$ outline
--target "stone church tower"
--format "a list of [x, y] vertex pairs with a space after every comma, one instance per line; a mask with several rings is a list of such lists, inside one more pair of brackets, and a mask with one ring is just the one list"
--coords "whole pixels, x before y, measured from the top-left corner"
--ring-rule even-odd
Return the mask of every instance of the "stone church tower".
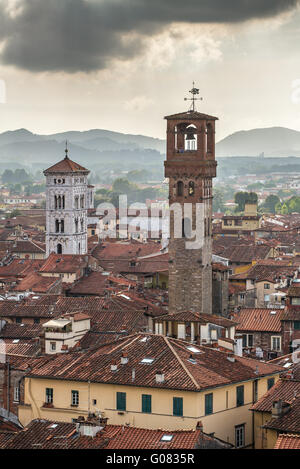
[[[193, 110], [165, 117], [167, 121], [167, 158], [165, 162], [165, 175], [169, 180], [169, 199], [170, 207], [177, 203], [183, 214], [179, 221], [181, 229], [186, 234], [179, 238], [175, 229], [178, 225], [178, 216], [175, 217], [175, 211], [171, 210], [170, 215], [169, 270], [169, 313], [188, 311], [212, 314], [212, 179], [216, 176], [215, 145], [215, 122], [218, 118], [204, 114], [195, 111], [193, 101]], [[188, 247], [187, 241], [192, 238], [192, 234], [196, 229], [196, 219], [202, 235], [201, 242], [194, 243], [192, 249]], [[191, 216], [186, 218], [184, 214], [184, 204], [188, 204], [191, 211]], [[196, 218], [196, 208], [199, 212]]]
[[87, 244], [87, 210], [90, 206], [89, 194], [90, 192], [87, 180], [89, 170], [70, 160], [68, 156], [68, 151], [66, 148], [66, 157], [61, 161], [44, 171], [46, 178], [46, 252], [48, 257], [51, 252], [59, 254], [86, 254], [88, 249]]

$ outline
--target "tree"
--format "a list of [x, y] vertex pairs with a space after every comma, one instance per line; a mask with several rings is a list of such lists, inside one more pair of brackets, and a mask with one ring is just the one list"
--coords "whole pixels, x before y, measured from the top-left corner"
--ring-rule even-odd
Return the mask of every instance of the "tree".
[[263, 208], [264, 206], [264, 210], [270, 213], [275, 214], [276, 212], [276, 205], [281, 202], [280, 201], [279, 197], [275, 195], [270, 195], [266, 198]]
[[239, 206], [236, 208], [236, 212], [243, 212], [245, 209], [245, 204], [248, 203], [257, 203], [258, 199], [257, 193], [253, 192], [241, 192], [243, 191], [236, 193], [234, 197], [235, 203]]

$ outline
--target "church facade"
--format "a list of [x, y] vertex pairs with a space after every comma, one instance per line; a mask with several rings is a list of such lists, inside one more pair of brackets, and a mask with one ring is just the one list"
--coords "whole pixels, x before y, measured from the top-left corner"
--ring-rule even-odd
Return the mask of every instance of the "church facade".
[[66, 156], [63, 160], [52, 166], [43, 172], [46, 177], [46, 253], [48, 257], [51, 252], [59, 254], [86, 254], [88, 250], [87, 243], [87, 211], [91, 206], [93, 202], [93, 195], [92, 190], [88, 184], [88, 176], [90, 171], [71, 160], [68, 156], [68, 150], [66, 150]]

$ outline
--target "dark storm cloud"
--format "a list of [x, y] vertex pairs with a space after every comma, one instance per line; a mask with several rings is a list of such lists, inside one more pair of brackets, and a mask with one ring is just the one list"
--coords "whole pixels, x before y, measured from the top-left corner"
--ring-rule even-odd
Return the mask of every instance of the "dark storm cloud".
[[[143, 38], [154, 34], [173, 22], [207, 23], [211, 22], [224, 23], [240, 22], [255, 18], [270, 17], [295, 7], [298, 0], [153, 0], [24, 0], [22, 12], [11, 18], [0, 9], [0, 40], [5, 39], [4, 47], [0, 57], [3, 63], [32, 71], [90, 71], [105, 68], [111, 59], [129, 59], [140, 53], [144, 46]], [[124, 38], [124, 34], [132, 31], [138, 33], [140, 39], [134, 38]]]

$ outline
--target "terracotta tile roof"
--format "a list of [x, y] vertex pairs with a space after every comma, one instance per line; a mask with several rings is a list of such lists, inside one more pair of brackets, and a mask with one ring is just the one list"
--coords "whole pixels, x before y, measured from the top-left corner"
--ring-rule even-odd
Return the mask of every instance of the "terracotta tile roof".
[[44, 261], [42, 260], [20, 259], [15, 259], [8, 264], [0, 267], [0, 277], [19, 277], [27, 275], [31, 272], [38, 270], [42, 265]]
[[45, 249], [33, 242], [28, 240], [20, 240], [22, 241], [17, 241], [13, 243], [11, 248], [11, 252], [15, 253], [44, 254], [45, 254]]
[[[41, 352], [41, 348], [38, 340], [32, 339], [27, 340], [25, 339], [1, 339], [5, 342], [6, 355], [12, 355], [26, 357], [35, 357]], [[18, 340], [18, 342], [15, 341]]]
[[296, 270], [295, 266], [282, 266], [270, 263], [270, 265], [262, 264], [258, 262], [246, 272], [238, 274], [232, 275], [231, 279], [243, 280], [248, 279], [253, 279], [257, 282], [265, 280], [271, 282], [276, 283], [276, 281], [279, 277], [286, 278], [292, 278], [295, 274]]
[[11, 288], [11, 292], [12, 291], [24, 292], [29, 291], [37, 293], [47, 293], [51, 291], [51, 289], [57, 286], [57, 284], [61, 283], [61, 279], [52, 277], [44, 277], [35, 272], [32, 273], [29, 273], [26, 277], [17, 282], [15, 286]]
[[[70, 423], [57, 421], [41, 420], [36, 419], [32, 421], [21, 431], [13, 434], [12, 438], [8, 439], [2, 446], [7, 449], [52, 449], [56, 450], [61, 449], [139, 449], [184, 449], [205, 448], [222, 449], [230, 447], [227, 443], [202, 433], [201, 429], [189, 430], [182, 430], [170, 431], [161, 429], [157, 430], [128, 427], [113, 425], [100, 426], [101, 422], [94, 421], [99, 429], [94, 438], [81, 435], [80, 430], [76, 423]], [[161, 438], [165, 435], [172, 435], [171, 441], [163, 442]], [[87, 422], [82, 422], [83, 426]]]
[[300, 284], [298, 283], [291, 285], [288, 290], [287, 295], [291, 297], [299, 297], [300, 299]]
[[280, 434], [278, 438], [274, 447], [274, 449], [285, 449], [283, 450], [291, 449], [295, 450], [296, 449], [300, 449], [300, 435], [286, 434]]
[[64, 158], [64, 159], [52, 166], [45, 170], [44, 173], [46, 175], [52, 173], [62, 173], [60, 172], [71, 173], [78, 172], [80, 173], [85, 172], [89, 172], [87, 169], [77, 163], [73, 161], [67, 157]]
[[285, 414], [278, 418], [273, 418], [264, 425], [264, 428], [273, 429], [279, 432], [281, 431], [291, 433], [296, 433], [300, 434], [300, 393], [292, 402], [289, 410]]
[[165, 119], [169, 120], [173, 119], [177, 120], [186, 119], [190, 119], [209, 120], [218, 120], [218, 118], [216, 117], [205, 114], [195, 111], [186, 111], [184, 112], [171, 115], [165, 117]]
[[261, 259], [265, 259], [268, 255], [271, 249], [269, 246], [261, 245], [244, 245], [240, 246], [232, 246], [225, 248], [222, 253], [222, 257], [229, 259], [233, 263], [237, 262], [240, 263], [247, 263], [251, 264], [253, 260]]
[[24, 325], [7, 323], [0, 331], [0, 339], [30, 339], [39, 337], [39, 336], [42, 331], [42, 325], [38, 324], [22, 324]]
[[[134, 334], [110, 344], [104, 345], [95, 350], [90, 350], [83, 352], [73, 352], [57, 356], [39, 369], [33, 368], [29, 375], [38, 378], [49, 378], [76, 381], [86, 381], [125, 385], [196, 391], [232, 383], [255, 379], [255, 378], [280, 372], [283, 368], [276, 365], [272, 365], [248, 358], [236, 357], [234, 362], [227, 360], [227, 354], [207, 347], [197, 347], [199, 354], [190, 351], [191, 343], [149, 334]], [[158, 369], [164, 373], [165, 379], [164, 383], [157, 383], [155, 378]], [[127, 365], [120, 365], [121, 353], [126, 350], [129, 361]], [[111, 364], [113, 360], [117, 360], [118, 368], [116, 372], [111, 370]], [[149, 365], [142, 362], [144, 358], [153, 358], [153, 363]], [[135, 378], [132, 382], [132, 368], [136, 369]], [[191, 352], [195, 357], [195, 361], [190, 361]]]
[[281, 314], [281, 320], [284, 321], [296, 321], [300, 320], [300, 304], [299, 306], [295, 305], [286, 305], [284, 309]]
[[41, 266], [39, 272], [46, 273], [75, 273], [79, 270], [87, 266], [87, 262], [86, 257], [88, 256], [79, 255], [59, 254], [51, 253], [47, 259]]
[[258, 400], [250, 409], [260, 412], [272, 412], [272, 403], [275, 401], [281, 400], [288, 403], [292, 403], [296, 393], [297, 394], [300, 395], [300, 381], [285, 379], [280, 378], [273, 387]]
[[[238, 324], [236, 328], [237, 332], [246, 331], [253, 331], [276, 332], [281, 332], [281, 316], [282, 310], [263, 309], [257, 308], [242, 308], [239, 312], [234, 315], [234, 318]], [[272, 313], [276, 311], [276, 315]]]
[[100, 272], [95, 271], [90, 273], [86, 276], [83, 277], [73, 284], [70, 290], [69, 289], [70, 294], [83, 295], [92, 295], [103, 296], [105, 292], [105, 288], [108, 284], [108, 276]]

